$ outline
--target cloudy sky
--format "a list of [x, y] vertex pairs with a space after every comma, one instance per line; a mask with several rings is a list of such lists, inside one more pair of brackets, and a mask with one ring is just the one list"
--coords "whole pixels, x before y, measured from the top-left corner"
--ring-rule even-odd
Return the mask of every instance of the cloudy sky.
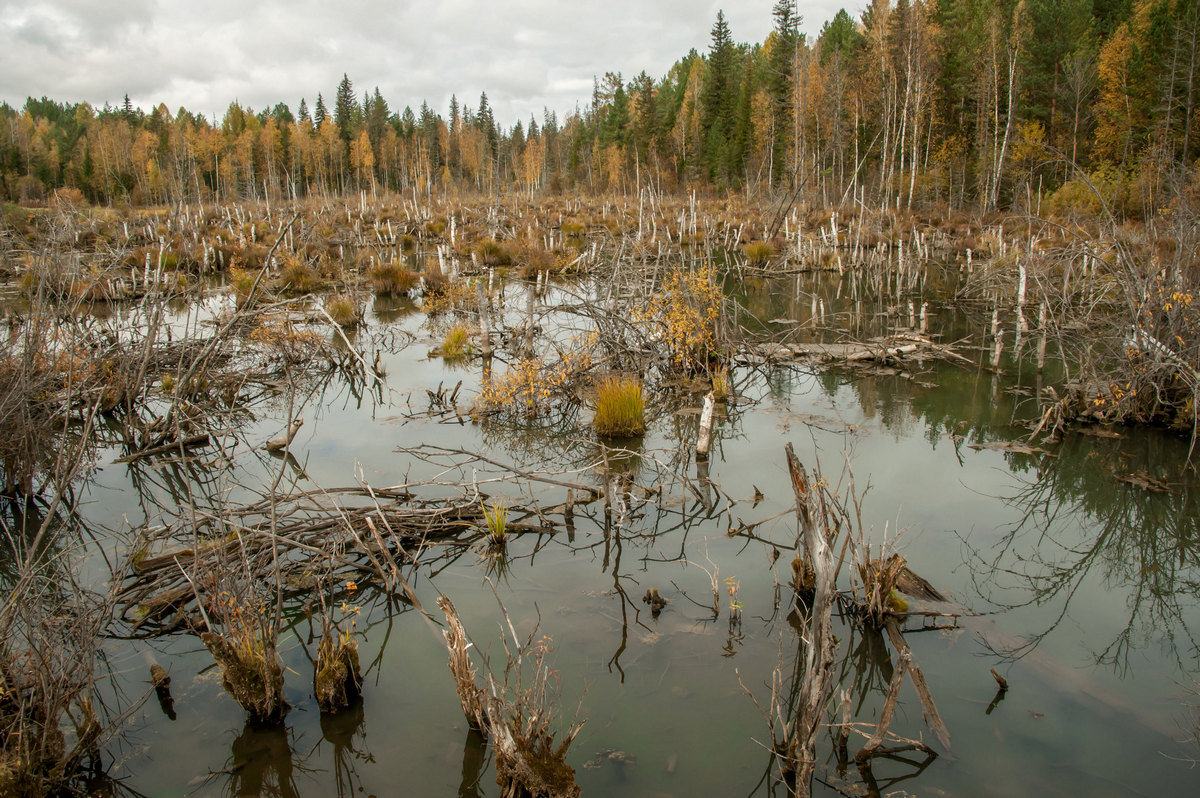
[[[283, 100], [295, 111], [302, 96], [313, 106], [320, 91], [329, 103], [344, 72], [360, 94], [377, 86], [393, 108], [418, 107], [423, 99], [445, 115], [451, 94], [473, 107], [485, 89], [499, 122], [507, 127], [548, 107], [562, 113], [591, 98], [592, 76], [620, 70], [627, 81], [644, 69], [656, 79], [692, 47], [705, 51], [718, 7], [724, 7], [735, 40], [759, 42], [770, 32], [772, 0], [603, 0], [597, 3], [557, 0], [234, 0], [0, 0], [0, 100], [20, 108], [27, 96], [118, 105], [127, 92], [134, 104], [147, 110], [159, 103], [219, 117], [234, 98], [256, 110]], [[843, 4], [856, 16], [865, 1], [798, 0], [805, 30], [814, 34]]]

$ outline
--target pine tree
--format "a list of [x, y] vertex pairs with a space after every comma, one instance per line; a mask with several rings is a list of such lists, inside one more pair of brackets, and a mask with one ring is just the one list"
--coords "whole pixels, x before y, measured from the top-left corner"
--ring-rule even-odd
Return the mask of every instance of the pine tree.
[[298, 117], [301, 122], [307, 121], [311, 121], [311, 118], [305, 98], [302, 98], [298, 110]]
[[1045, 129], [1048, 142], [1055, 147], [1064, 148], [1062, 130], [1069, 130], [1069, 120], [1063, 120], [1062, 102], [1065, 86], [1064, 69], [1073, 52], [1090, 47], [1090, 31], [1092, 12], [1092, 0], [1026, 0], [1029, 27], [1027, 40], [1024, 44], [1022, 99], [1026, 117], [1041, 122]]
[[316, 126], [319, 127], [324, 123], [328, 116], [326, 107], [322, 95], [318, 92], [314, 114], [314, 121]]

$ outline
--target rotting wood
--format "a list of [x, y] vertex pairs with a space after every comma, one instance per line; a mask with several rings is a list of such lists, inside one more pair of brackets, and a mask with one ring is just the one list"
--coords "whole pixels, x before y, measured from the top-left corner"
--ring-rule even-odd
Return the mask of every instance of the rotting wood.
[[808, 637], [804, 655], [804, 677], [799, 689], [795, 724], [785, 731], [784, 754], [785, 767], [794, 771], [796, 793], [800, 796], [810, 795], [810, 783], [816, 767], [816, 743], [832, 693], [836, 646], [832, 631], [831, 616], [833, 604], [836, 563], [829, 532], [823, 525], [825, 515], [818, 487], [812, 484], [789, 442], [785, 447], [785, 454], [796, 500], [796, 512], [800, 523], [805, 561], [810, 562], [814, 575], [814, 591], [808, 623]]
[[209, 433], [200, 433], [188, 436], [179, 440], [145, 449], [116, 459], [113, 464], [128, 463], [141, 458], [160, 454], [176, 452], [182, 453], [186, 449], [207, 446], [212, 442]]
[[908, 667], [913, 684], [922, 704], [924, 718], [940, 742], [948, 751], [951, 747], [949, 732], [940, 716], [922, 671], [912, 658], [910, 649], [895, 618], [888, 618], [884, 624], [893, 647], [901, 657], [908, 656]]
[[715, 404], [715, 395], [711, 391], [705, 394], [696, 446], [696, 455], [699, 460], [707, 459], [711, 443]]
[[287, 448], [304, 423], [302, 418], [295, 418], [289, 425], [284, 434], [271, 440], [264, 444], [263, 448], [270, 452], [281, 451]]
[[[507, 644], [506, 685], [498, 684], [490, 672], [485, 674], [485, 688], [478, 685], [476, 671], [467, 652], [470, 646], [465, 629], [450, 599], [443, 595], [436, 601], [445, 615], [448, 628], [443, 634], [449, 655], [449, 665], [464, 714], [470, 724], [490, 738], [496, 758], [497, 783], [505, 797], [528, 796], [535, 798], [578, 798], [582, 791], [575, 781], [574, 771], [565, 761], [567, 750], [582, 727], [582, 723], [572, 723], [557, 746], [550, 728], [555, 710], [549, 688], [551, 673], [548, 665], [542, 660], [545, 650], [532, 646], [532, 636], [523, 646], [518, 640], [505, 610], [501, 607], [516, 650], [509, 649]], [[534, 673], [529, 685], [507, 683], [510, 674], [520, 681], [522, 666], [533, 665]]]

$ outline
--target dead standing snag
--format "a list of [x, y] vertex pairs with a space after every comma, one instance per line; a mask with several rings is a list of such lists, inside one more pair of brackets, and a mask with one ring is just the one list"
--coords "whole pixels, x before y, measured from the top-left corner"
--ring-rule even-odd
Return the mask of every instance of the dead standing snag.
[[[584, 724], [572, 723], [559, 743], [555, 744], [556, 733], [551, 730], [556, 714], [555, 702], [557, 695], [552, 685], [554, 676], [544, 658], [549, 650], [548, 638], [533, 641], [536, 631], [521, 645], [505, 611], [505, 621], [517, 647], [515, 651], [504, 642], [507, 659], [503, 684], [499, 684], [490, 672], [485, 673], [485, 687], [476, 683], [477, 672], [470, 660], [465, 630], [450, 599], [440, 595], [437, 603], [446, 616], [448, 630], [443, 632], [450, 658], [449, 665], [464, 713], [469, 723], [491, 739], [496, 758], [497, 781], [505, 798], [527, 795], [536, 798], [576, 798], [582, 793], [574, 778], [574, 770], [565, 762], [567, 750]], [[523, 667], [533, 665], [534, 671], [527, 685], [522, 679]]]

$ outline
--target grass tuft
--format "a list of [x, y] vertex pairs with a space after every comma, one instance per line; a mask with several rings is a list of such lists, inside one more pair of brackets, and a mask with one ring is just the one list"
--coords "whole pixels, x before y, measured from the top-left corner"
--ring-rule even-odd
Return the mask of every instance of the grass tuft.
[[749, 264], [759, 266], [767, 264], [775, 255], [774, 247], [768, 242], [764, 241], [757, 241], [748, 244], [743, 248], [743, 252], [746, 257]]
[[469, 329], [463, 324], [454, 324], [447, 333], [441, 347], [441, 354], [443, 358], [452, 360], [465, 358], [470, 355], [472, 350], [471, 335]]
[[347, 296], [342, 295], [329, 297], [326, 301], [325, 307], [327, 312], [334, 322], [343, 327], [349, 327], [357, 325], [361, 320], [361, 312], [353, 299]]
[[603, 437], [629, 437], [642, 435], [645, 431], [645, 404], [642, 386], [636, 379], [615, 376], [606, 378], [598, 385], [596, 406], [593, 424], [597, 434]]
[[415, 272], [397, 263], [378, 264], [369, 271], [369, 277], [373, 292], [377, 295], [390, 296], [397, 296], [405, 294], [417, 284], [418, 276]]
[[502, 501], [496, 501], [487, 506], [481, 505], [484, 520], [488, 535], [488, 543], [493, 546], [504, 546], [507, 540], [507, 507]]

